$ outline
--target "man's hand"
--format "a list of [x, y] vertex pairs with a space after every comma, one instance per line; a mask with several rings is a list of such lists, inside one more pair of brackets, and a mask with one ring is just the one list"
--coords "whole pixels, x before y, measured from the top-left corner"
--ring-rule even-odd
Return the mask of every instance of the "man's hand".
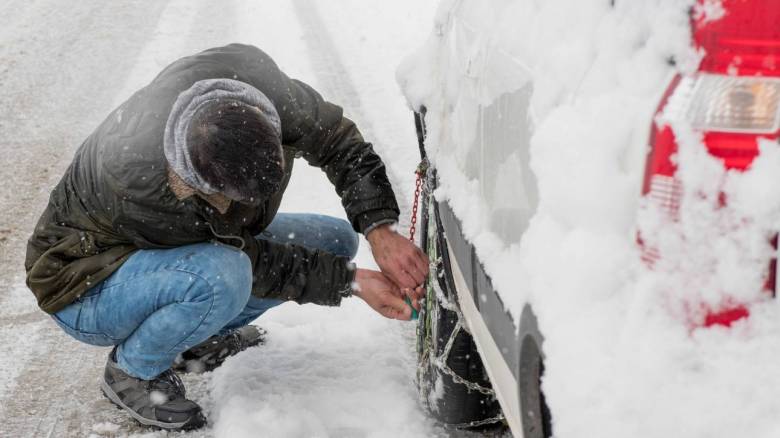
[[[353, 295], [357, 296], [365, 301], [369, 306], [382, 315], [391, 319], [406, 320], [410, 320], [412, 314], [411, 309], [408, 304], [404, 301], [404, 295], [398, 287], [381, 272], [363, 269], [357, 269], [355, 277], [355, 284], [353, 287]], [[422, 296], [422, 287], [408, 293], [415, 308], [419, 311], [419, 305], [418, 301]]]
[[382, 225], [371, 231], [366, 237], [370, 244], [374, 258], [381, 271], [401, 288], [413, 290], [422, 285], [429, 272], [429, 260], [426, 254], [409, 240], [396, 232], [391, 225]]

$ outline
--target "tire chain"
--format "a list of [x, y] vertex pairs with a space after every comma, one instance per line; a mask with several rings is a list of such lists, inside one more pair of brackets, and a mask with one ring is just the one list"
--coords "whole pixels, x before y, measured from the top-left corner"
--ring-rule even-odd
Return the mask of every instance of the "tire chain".
[[505, 419], [504, 415], [500, 412], [497, 416], [493, 417], [483, 420], [469, 422], [451, 425], [452, 427], [460, 429], [476, 428], [477, 427], [494, 424], [504, 421]]
[[[433, 360], [432, 364], [445, 374], [450, 376], [454, 383], [464, 385], [469, 391], [475, 391], [494, 398], [496, 397], [494, 389], [487, 388], [463, 378], [455, 372], [447, 365], [447, 361], [456, 337], [465, 328], [462, 323], [462, 315], [458, 310], [457, 313], [458, 320], [455, 327], [449, 337], [443, 353]], [[497, 423], [505, 420], [504, 413], [500, 412], [495, 416], [487, 419], [451, 425], [456, 428], [472, 428]], [[425, 350], [423, 354], [424, 362], [420, 364], [420, 368], [426, 366], [430, 360], [430, 344], [426, 338]]]
[[[431, 289], [428, 293], [430, 298], [431, 291], [436, 302], [445, 308], [456, 313], [457, 319], [456, 326], [450, 334], [443, 352], [431, 362], [432, 344], [430, 333], [426, 333], [422, 355], [423, 359], [418, 366], [418, 379], [425, 374], [425, 369], [429, 364], [435, 366], [443, 373], [450, 376], [454, 383], [463, 385], [470, 391], [475, 391], [496, 398], [495, 391], [463, 378], [451, 369], [447, 364], [455, 338], [463, 330], [468, 333], [468, 329], [462, 324], [463, 316], [459, 308], [448, 300], [445, 304], [441, 302], [445, 297], [442, 290], [437, 290], [438, 285], [435, 279], [431, 281]], [[501, 422], [505, 420], [504, 412], [499, 411], [498, 415], [487, 419], [451, 425], [456, 428], [472, 428]], [[418, 166], [418, 191], [421, 178], [424, 182], [425, 192], [431, 192], [431, 174], [425, 171], [420, 174]], [[440, 257], [431, 262], [431, 272], [439, 273], [443, 265], [442, 258]], [[430, 402], [426, 396], [426, 403], [430, 409]]]
[[495, 397], [495, 391], [492, 389], [484, 387], [476, 383], [466, 380], [453, 371], [446, 363], [450, 353], [456, 337], [460, 332], [462, 328], [462, 321], [459, 319], [449, 338], [442, 355], [437, 358], [434, 362], [439, 369], [452, 378], [454, 382], [464, 385], [471, 391], [475, 391], [490, 396]]

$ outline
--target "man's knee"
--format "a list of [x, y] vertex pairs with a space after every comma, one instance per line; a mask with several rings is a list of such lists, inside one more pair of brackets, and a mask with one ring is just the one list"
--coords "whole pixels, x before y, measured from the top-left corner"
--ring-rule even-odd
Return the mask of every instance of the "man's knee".
[[349, 260], [354, 259], [357, 254], [359, 246], [359, 235], [350, 228], [346, 233], [345, 242], [345, 255], [351, 259]]
[[338, 235], [336, 248], [334, 248], [334, 253], [337, 255], [354, 259], [357, 253], [359, 245], [359, 236], [353, 229], [350, 223], [342, 219], [334, 219], [336, 231]]
[[232, 247], [220, 244], [209, 243], [205, 244], [193, 245], [192, 253], [188, 254], [189, 270], [202, 279], [201, 286], [192, 291], [192, 298], [198, 300], [208, 299], [213, 302], [211, 312], [220, 314], [229, 319], [233, 318], [243, 310], [250, 296], [252, 284], [252, 266], [249, 258], [244, 252]]

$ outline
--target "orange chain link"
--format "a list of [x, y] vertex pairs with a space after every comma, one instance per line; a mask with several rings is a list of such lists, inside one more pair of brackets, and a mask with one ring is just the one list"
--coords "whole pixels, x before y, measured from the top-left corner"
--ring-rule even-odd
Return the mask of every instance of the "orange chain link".
[[411, 223], [409, 232], [410, 236], [409, 238], [411, 242], [415, 241], [414, 239], [416, 231], [416, 227], [418, 212], [419, 200], [421, 189], [423, 177], [427, 169], [427, 164], [424, 160], [423, 162], [421, 162], [416, 171], [416, 186], [414, 195], [414, 199], [411, 216]]

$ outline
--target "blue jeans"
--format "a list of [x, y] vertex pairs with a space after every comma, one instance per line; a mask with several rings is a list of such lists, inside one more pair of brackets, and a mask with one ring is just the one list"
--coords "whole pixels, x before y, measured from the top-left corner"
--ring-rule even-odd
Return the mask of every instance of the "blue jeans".
[[[155, 377], [170, 367], [177, 355], [210, 337], [248, 324], [269, 309], [284, 302], [276, 299], [262, 299], [251, 296], [252, 270], [248, 255], [233, 247], [217, 243], [201, 243], [172, 249], [138, 250], [112, 275], [53, 316], [60, 327], [77, 340], [96, 346], [118, 346], [116, 356], [119, 367], [130, 375], [147, 380]], [[347, 221], [323, 215], [279, 213], [258, 239], [302, 245], [353, 258], [357, 252], [358, 238]]]

